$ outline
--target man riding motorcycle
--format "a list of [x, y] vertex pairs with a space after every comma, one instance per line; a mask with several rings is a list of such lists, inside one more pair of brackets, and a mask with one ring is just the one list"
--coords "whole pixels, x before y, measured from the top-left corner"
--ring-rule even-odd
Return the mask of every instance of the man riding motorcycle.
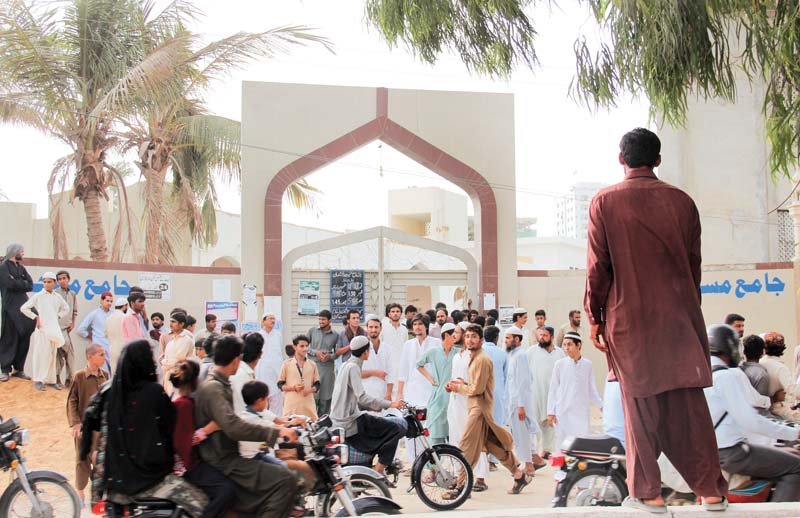
[[800, 457], [778, 448], [752, 444], [747, 441], [747, 434], [758, 434], [775, 439], [790, 441], [800, 439], [797, 429], [770, 420], [760, 415], [751, 405], [742, 403], [749, 400], [746, 394], [752, 388], [746, 375], [739, 368], [738, 333], [729, 325], [715, 325], [708, 328], [709, 346], [713, 376], [713, 386], [704, 389], [715, 430], [722, 470], [729, 472], [774, 481], [775, 485], [772, 501], [778, 502], [800, 501]]

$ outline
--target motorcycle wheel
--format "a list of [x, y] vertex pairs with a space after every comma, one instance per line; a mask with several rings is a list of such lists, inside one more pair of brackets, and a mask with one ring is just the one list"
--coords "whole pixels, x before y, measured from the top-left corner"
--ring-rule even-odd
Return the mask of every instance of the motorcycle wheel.
[[[354, 498], [369, 496], [381, 496], [391, 499], [392, 496], [388, 487], [383, 479], [377, 479], [368, 475], [356, 473], [349, 478], [354, 495]], [[324, 516], [336, 516], [341, 507], [336, 497], [331, 493], [325, 494], [325, 499], [323, 504]]]
[[[363, 506], [359, 509], [358, 516], [374, 516], [397, 515], [401, 514], [400, 510], [386, 504], [376, 504], [378, 503]], [[340, 509], [335, 515], [329, 515], [331, 516], [342, 517], [349, 516], [344, 509]]]
[[[80, 518], [81, 512], [79, 497], [69, 483], [59, 478], [41, 475], [35, 479], [29, 480], [32, 489], [36, 494], [43, 508], [42, 518]], [[32, 503], [19, 483], [15, 480], [6, 490], [0, 499], [0, 516], [7, 518], [38, 517], [34, 512]]]
[[472, 469], [460, 449], [449, 445], [435, 445], [434, 449], [439, 457], [439, 466], [449, 474], [453, 479], [457, 479], [461, 473], [466, 473], [464, 485], [453, 499], [444, 499], [445, 493], [449, 493], [452, 489], [443, 486], [441, 474], [437, 472], [437, 468], [429, 451], [425, 453], [414, 463], [412, 478], [415, 482], [414, 487], [419, 498], [425, 505], [435, 510], [443, 511], [457, 509], [470, 497], [474, 480]]
[[584, 471], [572, 471], [577, 475], [573, 478], [569, 477], [563, 483], [563, 493], [566, 507], [593, 506], [619, 506], [628, 494], [627, 487], [625, 481], [619, 472], [613, 471], [602, 500], [598, 500], [599, 494], [609, 474], [608, 470], [601, 468], [591, 468]]

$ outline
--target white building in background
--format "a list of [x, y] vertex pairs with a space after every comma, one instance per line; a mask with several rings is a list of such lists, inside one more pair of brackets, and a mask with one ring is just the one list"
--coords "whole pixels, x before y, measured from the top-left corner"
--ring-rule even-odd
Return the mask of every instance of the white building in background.
[[580, 182], [574, 184], [566, 196], [558, 200], [556, 207], [557, 236], [562, 237], [581, 240], [587, 240], [588, 215], [589, 205], [592, 198], [597, 192], [606, 186], [605, 184], [589, 182]]
[[468, 241], [468, 203], [465, 195], [436, 187], [411, 187], [404, 189], [397, 189], [388, 191], [388, 226], [410, 234], [446, 243], [460, 243]]

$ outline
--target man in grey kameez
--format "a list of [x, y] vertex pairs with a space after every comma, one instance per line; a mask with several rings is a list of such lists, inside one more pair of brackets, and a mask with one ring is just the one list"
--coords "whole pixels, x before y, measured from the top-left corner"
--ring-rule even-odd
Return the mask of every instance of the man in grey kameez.
[[320, 389], [315, 395], [317, 403], [317, 415], [321, 416], [330, 414], [332, 397], [335, 383], [335, 371], [336, 349], [340, 337], [331, 327], [331, 312], [323, 309], [319, 314], [319, 327], [310, 328], [308, 335], [311, 340], [308, 357], [317, 365], [320, 381]]
[[238, 370], [242, 348], [242, 340], [235, 336], [226, 336], [216, 342], [214, 358], [215, 367], [196, 393], [195, 402], [195, 422], [199, 428], [214, 420], [219, 426], [221, 432], [213, 434], [199, 445], [199, 453], [203, 460], [220, 471], [236, 484], [236, 510], [248, 513], [255, 513], [257, 517], [272, 518], [289, 516], [299, 489], [298, 482], [294, 474], [284, 467], [264, 462], [260, 460], [240, 457], [238, 441], [258, 441], [273, 445], [278, 438], [297, 440], [296, 432], [290, 429], [266, 426], [242, 420], [234, 411], [231, 386], [228, 377]]

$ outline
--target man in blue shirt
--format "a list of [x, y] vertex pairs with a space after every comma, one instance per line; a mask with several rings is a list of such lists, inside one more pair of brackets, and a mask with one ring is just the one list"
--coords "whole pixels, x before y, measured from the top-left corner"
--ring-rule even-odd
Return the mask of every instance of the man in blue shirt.
[[[774, 447], [766, 447], [749, 444], [746, 438], [746, 433], [754, 433], [785, 441], [798, 440], [798, 430], [770, 420], [760, 415], [751, 405], [747, 404], [746, 389], [750, 389], [750, 383], [745, 373], [737, 368], [739, 361], [739, 334], [729, 325], [713, 325], [708, 330], [713, 382], [713, 386], [703, 389], [714, 425], [721, 466], [725, 471], [773, 481], [777, 484], [771, 500], [777, 502], [800, 501], [800, 457]], [[710, 506], [724, 506], [725, 501]]]
[[100, 298], [100, 306], [89, 313], [84, 319], [78, 328], [78, 334], [83, 337], [88, 339], [95, 344], [101, 345], [108, 356], [109, 352], [109, 343], [105, 333], [105, 324], [106, 320], [112, 313], [113, 296], [111, 292], [103, 292]]

